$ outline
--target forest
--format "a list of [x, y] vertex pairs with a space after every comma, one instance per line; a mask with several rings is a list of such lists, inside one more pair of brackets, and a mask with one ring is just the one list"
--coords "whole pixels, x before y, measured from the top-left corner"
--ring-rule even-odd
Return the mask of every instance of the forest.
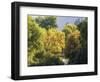
[[74, 24], [72, 23], [68, 23], [64, 24], [63, 28], [62, 30], [58, 30], [57, 21], [57, 16], [38, 16], [34, 17], [30, 15], [27, 16], [27, 21], [28, 27], [27, 25], [28, 31], [28, 53], [27, 58], [28, 66], [40, 66], [57, 65], [70, 65], [83, 64], [87, 64], [88, 62], [87, 58], [88, 56], [87, 52], [88, 32], [87, 34], [88, 26], [88, 19], [89, 18], [85, 17], [81, 20], [82, 21], [76, 20]]

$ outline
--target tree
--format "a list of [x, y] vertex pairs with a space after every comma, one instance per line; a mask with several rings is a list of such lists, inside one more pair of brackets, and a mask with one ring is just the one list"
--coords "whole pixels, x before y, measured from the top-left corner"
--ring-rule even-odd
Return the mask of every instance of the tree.
[[87, 45], [88, 40], [87, 36], [88, 38], [88, 18], [84, 18], [78, 25], [80, 32], [81, 38], [80, 42], [81, 40], [81, 45], [80, 56], [80, 60], [79, 60], [81, 64], [87, 64], [88, 55], [87, 54], [87, 47], [88, 43]]
[[28, 65], [38, 62], [36, 61], [35, 60], [35, 54], [43, 50], [44, 49], [43, 40], [43, 33], [45, 30], [40, 28], [38, 24], [36, 24], [36, 23], [32, 18], [31, 16], [28, 16]]
[[28, 64], [29, 66], [38, 65], [53, 65], [64, 64], [63, 61], [64, 60], [65, 62], [67, 58], [68, 59], [70, 64], [75, 63], [85, 63], [87, 62], [86, 58], [87, 54], [87, 23], [87, 19], [85, 19], [79, 23], [76, 23], [79, 25], [77, 26], [74, 24], [65, 24], [63, 29], [62, 32], [57, 30], [56, 25], [56, 17], [54, 16], [45, 16], [37, 17], [34, 19], [33, 20], [32, 16], [28, 16]]
[[47, 51], [48, 51], [55, 54], [57, 53], [61, 53], [65, 46], [65, 34], [62, 32], [57, 31], [57, 29], [52, 28], [48, 30], [45, 35], [44, 40], [44, 46], [46, 50]]
[[79, 29], [78, 28], [76, 25], [72, 24], [66, 24], [65, 23], [64, 28], [62, 31], [65, 33], [65, 37], [66, 36], [71, 33]]
[[57, 24], [56, 26], [56, 16], [42, 16], [40, 17], [41, 16], [37, 17], [36, 16], [35, 20], [38, 25], [39, 23], [39, 26], [48, 30], [48, 29], [52, 27], [52, 28], [56, 28]]
[[79, 18], [73, 23], [78, 26], [82, 20], [82, 18]]
[[[66, 24], [64, 27], [63, 31], [65, 34], [65, 50], [64, 48], [65, 57], [70, 59], [70, 61], [69, 62], [75, 58], [79, 56], [77, 54], [78, 54], [79, 54], [81, 44], [80, 43], [80, 31], [79, 31], [77, 26], [73, 24]], [[78, 53], [76, 54], [76, 51]], [[74, 53], [74, 57], [73, 55]], [[75, 62], [75, 61], [74, 60], [74, 62]]]
[[87, 42], [88, 38], [87, 40], [87, 35], [88, 29], [87, 28], [88, 22], [87, 24], [88, 20], [87, 18], [84, 18], [78, 25], [81, 35], [81, 39], [82, 47], [86, 48], [87, 46]]
[[67, 48], [67, 53], [70, 54], [74, 52], [79, 51], [81, 46], [80, 39], [80, 31], [76, 30], [78, 31], [72, 32], [72, 33], [68, 35]]
[[51, 28], [47, 30], [44, 30], [46, 29], [40, 27], [33, 19], [31, 16], [28, 16], [28, 64], [29, 66], [38, 65], [47, 65], [60, 64], [61, 62], [61, 58], [59, 54], [60, 52], [61, 54], [62, 50], [64, 47], [64, 40], [65, 42], [64, 37], [64, 33], [62, 32], [57, 31], [57, 29]]

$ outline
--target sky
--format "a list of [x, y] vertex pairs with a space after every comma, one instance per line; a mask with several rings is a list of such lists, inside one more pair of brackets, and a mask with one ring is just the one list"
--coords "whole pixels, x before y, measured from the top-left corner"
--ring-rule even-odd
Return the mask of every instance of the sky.
[[56, 21], [58, 29], [58, 30], [62, 30], [63, 29], [65, 24], [69, 23], [74, 24], [77, 20], [81, 21], [84, 17], [78, 17], [66, 16], [58, 16], [57, 19], [57, 23]]
[[[70, 16], [57, 16], [57, 18], [56, 23], [58, 28], [56, 28], [60, 31], [63, 29], [65, 24], [69, 23], [74, 24], [78, 19], [80, 21], [86, 17], [76, 17], [72, 16], [74, 17]], [[33, 19], [38, 16], [33, 16], [32, 15]], [[42, 17], [43, 17], [43, 16], [42, 15]]]

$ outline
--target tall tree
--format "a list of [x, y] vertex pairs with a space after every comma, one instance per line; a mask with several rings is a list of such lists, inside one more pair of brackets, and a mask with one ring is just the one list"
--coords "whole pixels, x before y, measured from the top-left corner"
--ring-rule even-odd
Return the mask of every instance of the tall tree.
[[[76, 52], [79, 52], [80, 46], [81, 46], [80, 41], [80, 31], [79, 31], [77, 26], [73, 24], [66, 24], [64, 27], [63, 31], [65, 34], [65, 48], [64, 53], [65, 51], [65, 57], [69, 57], [71, 61], [72, 60], [76, 57], [74, 57], [75, 56], [77, 56]], [[73, 52], [74, 54], [74, 55], [73, 57]]]
[[81, 47], [80, 56], [81, 54], [80, 59], [80, 63], [83, 64], [87, 64], [88, 55], [87, 51], [88, 45], [87, 47], [88, 43], [88, 18], [84, 18], [78, 25], [80, 31], [81, 37]]
[[33, 63], [36, 63], [35, 58], [35, 54], [40, 51], [43, 50], [44, 46], [43, 43], [43, 34], [44, 30], [39, 27], [37, 23], [36, 25], [36, 23], [32, 18], [32, 16], [28, 16], [28, 63], [29, 65]]
[[56, 16], [40, 16], [35, 18], [36, 23], [38, 23], [40, 27], [48, 29], [51, 28], [56, 28], [57, 24], [56, 26]]
[[88, 28], [87, 27], [88, 23], [88, 19], [86, 18], [84, 18], [78, 25], [81, 35], [81, 39], [82, 47], [86, 48], [87, 47], [87, 43], [88, 39], [87, 36]]

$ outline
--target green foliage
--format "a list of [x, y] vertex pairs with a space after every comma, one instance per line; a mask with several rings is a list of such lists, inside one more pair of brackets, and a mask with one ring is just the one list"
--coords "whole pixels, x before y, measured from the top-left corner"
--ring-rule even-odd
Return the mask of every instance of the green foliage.
[[82, 21], [77, 25], [81, 28], [79, 28], [81, 35], [81, 39], [82, 47], [86, 48], [87, 46], [87, 39], [88, 41], [87, 37], [87, 33], [88, 29], [87, 28], [88, 24], [87, 26], [88, 19], [86, 18], [84, 19], [82, 20], [84, 21]]
[[[49, 51], [44, 51], [44, 53], [41, 53], [44, 55], [41, 62], [43, 62], [38, 64], [43, 65], [52, 65], [61, 64], [61, 60], [60, 57], [61, 59], [60, 55], [56, 55], [52, 53]], [[41, 54], [40, 53], [40, 55], [41, 55]], [[38, 59], [39, 59], [39, 58], [38, 57]]]
[[54, 64], [55, 59], [57, 63], [58, 61], [58, 63], [60, 62], [59, 55], [56, 57], [54, 53], [60, 53], [64, 47], [64, 33], [62, 32], [58, 32], [56, 29], [52, 28], [46, 31], [46, 30], [42, 28], [33, 20], [31, 16], [28, 16], [28, 64], [29, 66], [34, 65], [43, 65]]
[[66, 36], [71, 33], [77, 30], [78, 27], [76, 25], [72, 24], [65, 24], [64, 27], [63, 32], [65, 33], [65, 37]]
[[[85, 64], [87, 60], [85, 60], [86, 55], [83, 57], [84, 54], [83, 54], [87, 49], [86, 50], [87, 44], [87, 19], [85, 19], [82, 21], [77, 23], [77, 21], [76, 20], [77, 25], [73, 24], [66, 24], [64, 25], [64, 29], [62, 31], [58, 31], [56, 27], [56, 17], [54, 16], [39, 16], [34, 19], [33, 20], [32, 16], [28, 16], [28, 66], [43, 65], [55, 65], [68, 64], [68, 61], [72, 62], [77, 60], [75, 59], [79, 59], [78, 62], [83, 63], [85, 62]], [[80, 58], [78, 58], [78, 54], [79, 56], [81, 51], [82, 57]], [[82, 48], [84, 49], [81, 49]]]
[[43, 40], [42, 42], [43, 37], [43, 33], [45, 30], [40, 28], [38, 25], [37, 23], [36, 25], [36, 23], [32, 18], [31, 16], [28, 16], [28, 54], [29, 58], [28, 56], [29, 60], [28, 63], [29, 65], [35, 62], [33, 60], [35, 53], [37, 53], [37, 51], [39, 51], [40, 49], [40, 51], [44, 49]]
[[71, 56], [71, 53], [80, 49], [81, 44], [80, 43], [80, 31], [79, 31], [77, 26], [73, 24], [67, 24], [67, 26], [66, 24], [63, 30], [63, 31], [65, 34], [65, 49], [64, 53], [65, 51], [65, 56], [67, 57]]
[[85, 63], [86, 65], [88, 57], [87, 56], [87, 47], [88, 43], [87, 45], [88, 40], [87, 36], [88, 36], [87, 32], [88, 34], [88, 18], [86, 18], [84, 19], [80, 22], [78, 26], [80, 27], [79, 30], [80, 30], [81, 40], [81, 47], [80, 56], [80, 60], [79, 60], [81, 64], [84, 64]]
[[81, 46], [80, 41], [80, 31], [76, 31], [74, 32], [70, 34], [69, 34], [68, 38], [67, 49], [67, 53], [70, 54], [73, 52], [79, 51]]
[[36, 18], [35, 19], [36, 23], [40, 25], [39, 26], [43, 28], [48, 29], [54, 27], [52, 28], [56, 28], [56, 16], [44, 16], [40, 17], [40, 16]]

